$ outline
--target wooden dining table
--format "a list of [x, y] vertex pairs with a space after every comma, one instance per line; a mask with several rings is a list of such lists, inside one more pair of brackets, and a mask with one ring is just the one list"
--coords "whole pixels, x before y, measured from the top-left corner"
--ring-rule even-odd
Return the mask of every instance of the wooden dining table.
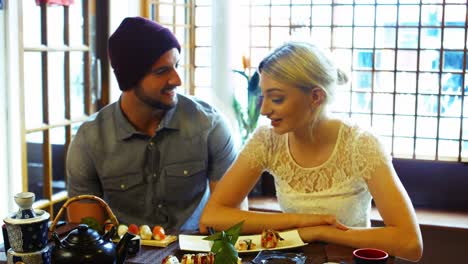
[[[284, 252], [290, 252], [301, 253], [306, 256], [306, 264], [320, 264], [328, 262], [334, 262], [344, 264], [352, 264], [353, 260], [352, 253], [354, 248], [333, 244], [315, 242], [295, 249], [281, 250]], [[146, 246], [142, 246], [139, 252], [134, 256], [128, 256], [125, 263], [136, 264], [160, 264], [164, 258], [170, 255], [174, 255], [180, 260], [184, 254], [191, 253], [191, 252], [182, 251], [179, 246], [179, 243], [176, 241], [164, 248]], [[258, 252], [253, 252], [251, 253], [241, 253], [239, 256], [244, 264], [250, 263], [257, 256]], [[394, 257], [389, 257], [387, 264], [394, 264]]]
[[[306, 258], [306, 264], [322, 264], [328, 262], [333, 262], [343, 264], [353, 264], [353, 257], [352, 253], [355, 248], [339, 245], [320, 242], [314, 242], [298, 248], [283, 250], [280, 252], [287, 252], [302, 253]], [[125, 263], [134, 264], [160, 264], [164, 258], [170, 255], [175, 255], [180, 261], [184, 254], [191, 253], [180, 249], [178, 239], [165, 247], [141, 246], [140, 250], [136, 255], [127, 257]], [[248, 263], [253, 264], [252, 260], [256, 257], [259, 252], [252, 252], [248, 253], [240, 253], [239, 256], [242, 260], [242, 263]], [[69, 225], [58, 228], [58, 234], [62, 237], [77, 225]], [[4, 249], [3, 244], [0, 244], [0, 264], [6, 264], [6, 255]], [[394, 264], [394, 257], [390, 257], [387, 262], [387, 264]]]

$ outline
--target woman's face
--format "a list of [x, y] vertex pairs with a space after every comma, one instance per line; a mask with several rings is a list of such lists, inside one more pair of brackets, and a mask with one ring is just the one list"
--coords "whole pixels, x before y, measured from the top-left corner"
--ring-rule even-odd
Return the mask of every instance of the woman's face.
[[261, 109], [261, 114], [264, 115], [271, 120], [271, 124], [277, 134], [282, 134], [300, 129], [307, 128], [312, 118], [312, 108], [313, 104], [312, 95], [305, 92], [297, 87], [292, 86], [275, 80], [261, 73], [260, 78], [260, 85], [263, 97]]

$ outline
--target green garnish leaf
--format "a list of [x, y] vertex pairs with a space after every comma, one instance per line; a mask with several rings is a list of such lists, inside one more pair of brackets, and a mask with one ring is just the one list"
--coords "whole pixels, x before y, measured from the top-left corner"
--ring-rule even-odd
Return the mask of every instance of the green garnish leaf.
[[235, 245], [240, 234], [241, 228], [244, 222], [243, 220], [237, 224], [231, 227], [225, 231], [221, 231], [204, 238], [202, 239], [213, 241], [213, 244], [211, 248], [211, 252], [215, 253], [215, 264], [236, 264], [238, 261], [238, 253], [234, 245]]

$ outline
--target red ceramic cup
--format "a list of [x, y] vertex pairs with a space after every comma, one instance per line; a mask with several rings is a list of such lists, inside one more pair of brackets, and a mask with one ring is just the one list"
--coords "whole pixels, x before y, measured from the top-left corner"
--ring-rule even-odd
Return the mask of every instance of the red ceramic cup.
[[382, 264], [386, 263], [389, 256], [388, 253], [382, 250], [373, 248], [361, 248], [353, 251], [354, 263], [357, 264]]

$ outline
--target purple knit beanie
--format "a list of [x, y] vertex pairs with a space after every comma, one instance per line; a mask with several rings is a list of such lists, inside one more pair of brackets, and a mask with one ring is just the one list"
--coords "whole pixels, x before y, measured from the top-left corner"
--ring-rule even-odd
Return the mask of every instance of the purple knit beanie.
[[151, 67], [164, 53], [173, 48], [177, 48], [180, 53], [180, 45], [173, 33], [168, 29], [160, 25], [155, 22], [142, 17], [127, 17], [122, 22], [114, 33], [110, 37], [108, 42], [109, 58], [119, 85], [120, 90], [124, 91], [132, 88], [150, 71]]

